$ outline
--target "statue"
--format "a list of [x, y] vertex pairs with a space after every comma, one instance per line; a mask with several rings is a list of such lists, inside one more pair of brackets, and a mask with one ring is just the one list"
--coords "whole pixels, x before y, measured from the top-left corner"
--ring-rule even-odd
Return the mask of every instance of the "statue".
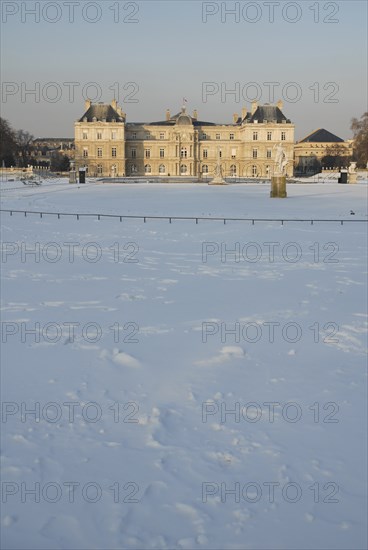
[[350, 164], [348, 168], [348, 182], [351, 184], [357, 183], [358, 175], [356, 168], [357, 162], [350, 162]]
[[223, 178], [222, 174], [221, 159], [220, 148], [218, 148], [217, 153], [217, 162], [214, 169], [214, 179], [208, 184], [217, 185], [221, 185], [226, 184], [225, 180]]
[[279, 144], [274, 146], [274, 149], [276, 149], [275, 160], [275, 167], [274, 171], [275, 175], [285, 175], [286, 167], [286, 166], [288, 162], [284, 148], [282, 146], [281, 141]]
[[348, 173], [351, 174], [355, 174], [356, 172], [356, 168], [357, 162], [350, 162], [349, 168], [348, 169]]

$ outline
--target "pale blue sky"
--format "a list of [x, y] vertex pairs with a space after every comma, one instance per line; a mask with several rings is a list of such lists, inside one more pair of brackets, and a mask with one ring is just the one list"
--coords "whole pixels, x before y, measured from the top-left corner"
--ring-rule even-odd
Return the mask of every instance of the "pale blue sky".
[[[231, 123], [233, 112], [240, 112], [242, 106], [250, 107], [250, 101], [257, 90], [248, 83], [257, 82], [261, 102], [271, 102], [269, 82], [280, 82], [275, 88], [275, 100], [284, 99], [284, 112], [296, 125], [297, 139], [321, 126], [344, 138], [351, 137], [350, 118], [359, 117], [367, 108], [367, 2], [351, 0], [338, 2], [318, 1], [274, 2], [274, 23], [268, 21], [271, 8], [266, 0], [254, 2], [148, 1], [129, 2], [110, 0], [96, 2], [82, 1], [7, 2], [2, 0], [1, 74], [2, 78], [2, 114], [14, 127], [27, 129], [37, 136], [73, 136], [73, 124], [84, 112], [83, 87], [89, 82], [97, 83], [101, 92], [100, 101], [111, 102], [114, 84], [129, 121], [151, 121], [164, 119], [166, 107], [173, 113], [178, 111], [185, 96], [188, 101], [188, 110], [197, 109], [201, 120]], [[214, 83], [216, 93], [203, 98], [204, 82]], [[35, 88], [36, 83], [40, 84], [39, 102], [33, 94], [22, 97], [27, 89]], [[240, 21], [236, 23], [234, 15], [225, 14], [223, 6], [237, 11]], [[79, 82], [69, 103], [70, 87], [65, 82]], [[39, 22], [25, 10], [34, 8], [40, 16]], [[297, 92], [302, 95], [298, 101], [292, 103], [287, 99]], [[207, 16], [207, 22], [202, 21], [205, 10], [219, 12]], [[224, 91], [237, 88], [240, 94], [236, 97]], [[86, 19], [101, 18], [94, 24], [83, 19], [83, 9]], [[300, 17], [295, 23], [284, 21], [282, 13], [290, 20]], [[126, 102], [128, 93], [138, 102]], [[72, 6], [74, 3], [74, 22], [70, 22]], [[136, 19], [136, 23], [124, 22], [123, 18]], [[51, 102], [58, 91], [61, 100]], [[95, 90], [92, 86], [87, 93], [94, 94]], [[51, 82], [57, 83], [58, 87], [46, 85]], [[136, 83], [125, 90], [127, 83]]]

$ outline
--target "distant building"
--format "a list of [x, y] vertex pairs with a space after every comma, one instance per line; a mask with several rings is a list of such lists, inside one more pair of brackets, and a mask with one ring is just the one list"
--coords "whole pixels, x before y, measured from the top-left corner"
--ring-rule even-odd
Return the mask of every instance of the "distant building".
[[84, 115], [75, 123], [75, 154], [76, 168], [86, 167], [90, 176], [136, 176], [212, 178], [216, 167], [220, 164], [223, 177], [270, 178], [273, 171], [275, 146], [281, 142], [288, 158], [287, 175], [293, 176], [294, 140], [294, 124], [283, 114], [281, 101], [274, 105], [259, 105], [253, 101], [251, 110], [242, 109], [241, 115], [234, 114], [232, 124], [220, 124], [198, 120], [197, 110], [189, 116], [184, 105], [178, 114], [172, 115], [168, 109], [164, 119], [156, 122], [134, 123], [126, 122], [126, 115], [114, 100], [109, 104], [86, 102]]
[[[341, 138], [324, 129], [317, 129], [295, 144], [294, 150], [295, 156], [295, 173], [298, 175], [304, 175], [308, 176], [320, 172], [323, 165], [322, 159], [330, 156], [330, 167], [334, 167], [334, 163], [338, 168], [338, 164], [348, 165], [348, 159], [352, 156], [353, 148], [353, 140], [349, 140], [345, 141]], [[329, 159], [326, 159], [327, 165]]]
[[75, 147], [73, 138], [37, 138], [32, 141], [31, 146], [31, 151], [30, 153], [32, 164], [37, 166], [38, 165], [50, 166], [52, 157], [59, 153], [66, 156], [70, 159], [74, 159]]

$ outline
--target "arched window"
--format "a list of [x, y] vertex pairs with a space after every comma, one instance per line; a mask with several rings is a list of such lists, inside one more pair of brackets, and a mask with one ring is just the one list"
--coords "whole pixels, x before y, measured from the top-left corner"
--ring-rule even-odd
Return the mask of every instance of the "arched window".
[[101, 164], [98, 164], [97, 167], [97, 173], [98, 175], [102, 175], [103, 171], [103, 168]]
[[257, 176], [258, 172], [257, 166], [256, 165], [252, 165], [252, 175], [253, 177]]
[[187, 174], [187, 166], [185, 165], [181, 165], [180, 170], [181, 175], [183, 175]]
[[146, 164], [144, 168], [145, 170], [145, 174], [150, 174], [151, 172], [151, 166], [150, 164]]
[[131, 174], [133, 174], [137, 173], [137, 167], [134, 163], [132, 166], [131, 164], [131, 170], [130, 168]]
[[166, 168], [164, 164], [161, 164], [159, 167], [159, 173], [161, 174], [165, 174], [166, 172]]
[[204, 164], [202, 167], [202, 173], [204, 174], [208, 174], [209, 170], [208, 165]]
[[230, 175], [232, 176], [236, 176], [237, 168], [236, 170], [236, 165], [232, 164], [230, 167]]

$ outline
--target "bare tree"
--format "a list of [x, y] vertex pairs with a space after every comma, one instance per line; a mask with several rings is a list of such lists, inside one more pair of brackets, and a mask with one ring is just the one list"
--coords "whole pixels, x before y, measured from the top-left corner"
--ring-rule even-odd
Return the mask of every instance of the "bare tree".
[[32, 143], [35, 137], [27, 131], [23, 130], [18, 130], [15, 132], [15, 136], [18, 148], [19, 161], [22, 167], [25, 167], [30, 161], [30, 157], [32, 149]]
[[354, 139], [353, 150], [353, 156], [359, 168], [364, 168], [367, 166], [368, 158], [368, 112], [366, 112], [361, 116], [360, 120], [353, 118], [351, 122], [351, 129], [353, 132]]
[[14, 131], [10, 125], [8, 121], [0, 117], [0, 164], [8, 167], [15, 164], [15, 162], [17, 151], [17, 145]]

